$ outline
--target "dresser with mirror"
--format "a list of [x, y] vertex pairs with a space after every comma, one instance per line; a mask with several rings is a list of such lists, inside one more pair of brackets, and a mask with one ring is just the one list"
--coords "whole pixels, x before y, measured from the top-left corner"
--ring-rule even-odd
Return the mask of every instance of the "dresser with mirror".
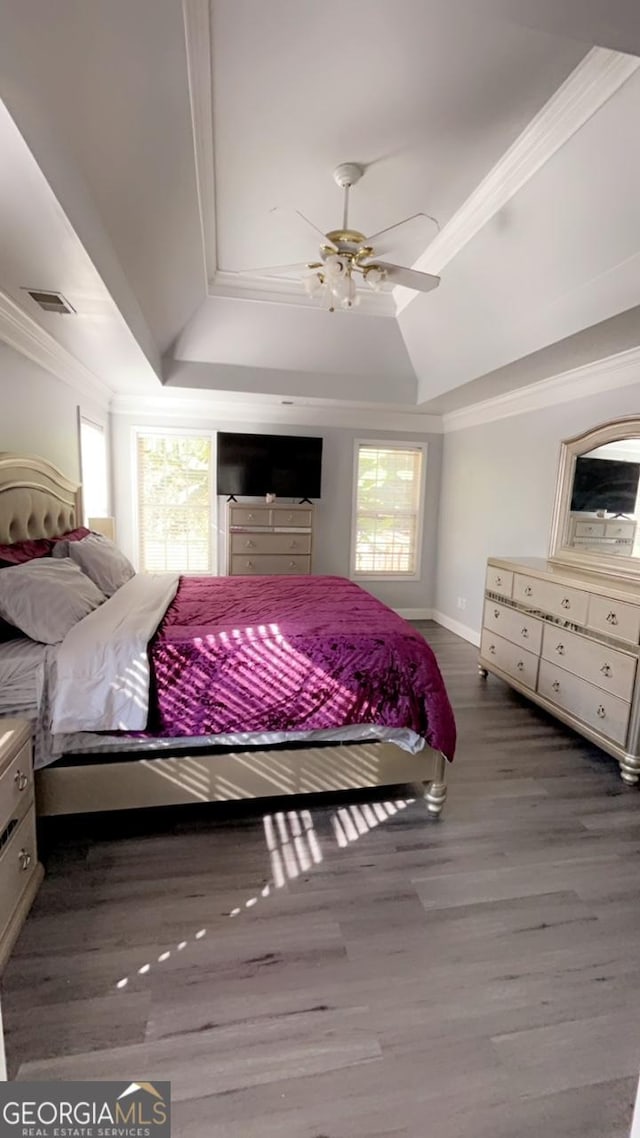
[[640, 444], [640, 417], [629, 417], [597, 427], [562, 443], [548, 558], [488, 558], [479, 666], [482, 676], [492, 672], [582, 734], [618, 760], [622, 780], [632, 786], [640, 780]]

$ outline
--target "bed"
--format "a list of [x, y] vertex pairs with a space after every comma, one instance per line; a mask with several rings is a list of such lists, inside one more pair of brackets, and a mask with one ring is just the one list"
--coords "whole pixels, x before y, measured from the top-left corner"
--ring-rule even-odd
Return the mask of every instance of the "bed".
[[[14, 646], [8, 650], [21, 658], [8, 665], [4, 645], [0, 645], [0, 681], [7, 666], [19, 672], [22, 703], [12, 707], [6, 691], [0, 712], [28, 715], [33, 721], [36, 750], [38, 812], [47, 815], [318, 792], [422, 782], [429, 814], [438, 817], [446, 799], [446, 761], [454, 757], [455, 727], [444, 684], [430, 648], [417, 631], [355, 584], [342, 578], [182, 578], [139, 574], [77, 623], [59, 644]], [[80, 487], [40, 458], [0, 453], [0, 544], [56, 538], [76, 528], [82, 516]], [[117, 669], [96, 677], [95, 658]], [[35, 707], [24, 703], [29, 681], [36, 693]], [[130, 661], [127, 684], [113, 682], [123, 674], [123, 659]], [[35, 670], [30, 681], [24, 675], [27, 657]]]

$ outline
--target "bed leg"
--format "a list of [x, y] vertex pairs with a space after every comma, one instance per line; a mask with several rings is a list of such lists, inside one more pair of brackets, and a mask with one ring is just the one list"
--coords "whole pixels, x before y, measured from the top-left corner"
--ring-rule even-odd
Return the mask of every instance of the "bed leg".
[[435, 818], [441, 814], [447, 795], [446, 774], [446, 760], [444, 755], [439, 752], [434, 755], [434, 762], [432, 780], [425, 787], [424, 796], [429, 814]]

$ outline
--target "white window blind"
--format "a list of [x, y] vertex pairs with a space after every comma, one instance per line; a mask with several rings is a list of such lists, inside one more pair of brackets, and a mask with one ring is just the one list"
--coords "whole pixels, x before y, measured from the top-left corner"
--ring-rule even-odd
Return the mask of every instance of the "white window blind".
[[210, 573], [212, 568], [211, 544], [212, 486], [212, 436], [167, 434], [138, 432], [136, 441], [137, 451], [137, 477], [139, 552], [140, 566], [143, 571], [153, 572], [171, 570], [194, 573]]
[[85, 520], [90, 517], [103, 517], [109, 514], [109, 483], [107, 449], [104, 427], [81, 416], [80, 421], [80, 449], [83, 504]]
[[419, 557], [423, 488], [424, 447], [417, 445], [401, 445], [366, 443], [358, 442], [356, 447], [355, 528], [353, 543], [352, 571], [354, 575], [407, 576], [416, 577], [419, 572]]

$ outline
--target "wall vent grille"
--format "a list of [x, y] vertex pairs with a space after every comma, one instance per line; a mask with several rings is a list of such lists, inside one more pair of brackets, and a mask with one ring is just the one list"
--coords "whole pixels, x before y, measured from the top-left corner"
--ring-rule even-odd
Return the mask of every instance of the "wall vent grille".
[[61, 314], [74, 314], [75, 310], [60, 292], [45, 290], [36, 290], [26, 289], [28, 294], [44, 311], [53, 312]]

